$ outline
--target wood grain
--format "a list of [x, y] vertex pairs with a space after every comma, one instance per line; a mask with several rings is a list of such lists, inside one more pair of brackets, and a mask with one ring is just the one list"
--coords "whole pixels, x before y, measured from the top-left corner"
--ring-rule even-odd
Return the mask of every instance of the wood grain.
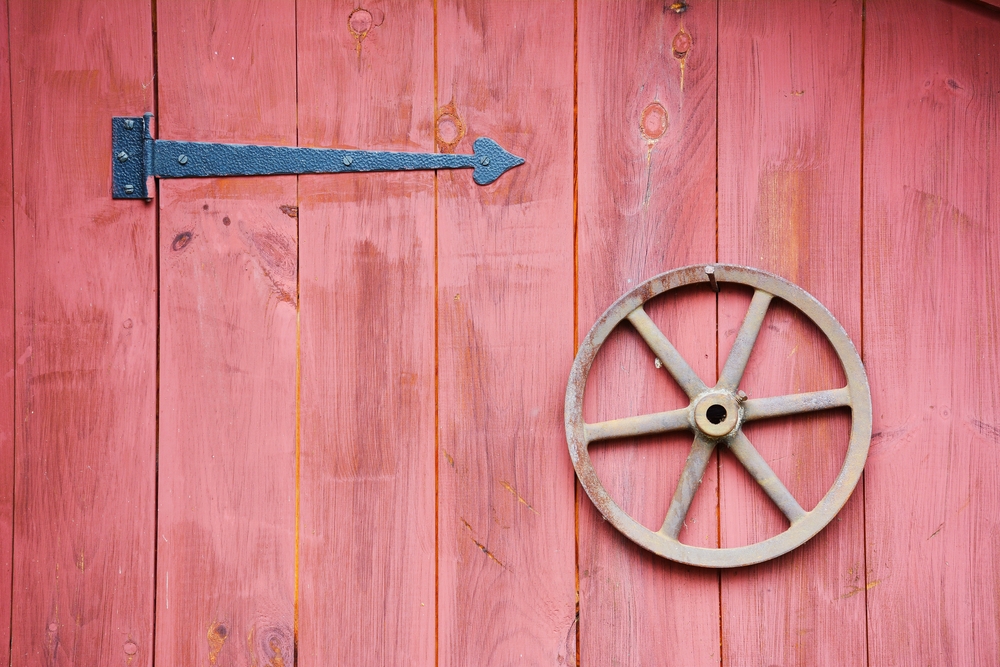
[[864, 245], [865, 355], [873, 390], [874, 436], [866, 474], [870, 656], [872, 665], [924, 664], [987, 665], [1000, 663], [1000, 494], [1000, 399], [994, 388], [999, 373], [1000, 323], [998, 235], [1000, 231], [1000, 105], [1000, 19], [996, 12], [969, 4], [926, 0], [916, 3], [868, 0], [866, 27]]
[[149, 8], [129, 2], [85, 0], [48, 3], [16, 0], [9, 5], [13, 130], [16, 332], [16, 482], [12, 660], [14, 665], [150, 665], [152, 658], [155, 495], [156, 294], [154, 209], [140, 202], [111, 200], [110, 118], [115, 114], [139, 114], [151, 108], [153, 69]]
[[[325, 667], [329, 665], [431, 665], [435, 658], [435, 308], [434, 173], [426, 172], [304, 176], [300, 178], [302, 414], [298, 667]], [[299, 0], [298, 13], [300, 144], [433, 153], [433, 4], [429, 0], [368, 3], [363, 10], [349, 1]]]
[[[579, 22], [579, 180], [578, 289], [580, 338], [616, 298], [646, 279], [667, 270], [715, 259], [715, 201], [716, 27], [715, 3], [703, 3], [680, 15], [649, 3], [580, 3]], [[683, 665], [719, 665], [719, 605], [717, 572], [679, 566], [642, 550], [614, 530], [579, 489], [580, 665], [662, 665], [665, 646], [670, 646], [670, 660]], [[593, 445], [591, 453], [601, 480], [624, 510], [655, 531], [660, 528], [693, 440], [689, 433]], [[585, 412], [589, 422], [686, 406], [687, 399], [632, 328], [626, 323], [604, 345], [589, 376]], [[655, 299], [646, 310], [701, 377], [713, 385], [716, 371], [715, 296], [707, 287]], [[714, 547], [718, 544], [716, 466], [713, 460], [698, 492], [680, 539], [686, 543]]]
[[[437, 9], [437, 91], [439, 148], [469, 154], [474, 138], [487, 135], [527, 162], [488, 186], [476, 186], [467, 172], [438, 174], [439, 478], [439, 664], [446, 666], [477, 664], [573, 664], [575, 658], [574, 477], [566, 450], [562, 411], [566, 380], [573, 355], [573, 108], [574, 8], [571, 2], [482, 4], [438, 0]], [[456, 139], [455, 126], [466, 128]]]
[[15, 277], [14, 252], [13, 189], [10, 100], [10, 61], [7, 0], [0, 0], [0, 664], [10, 664], [11, 597], [13, 544], [15, 393], [15, 324], [14, 293]]
[[[156, 662], [165, 665], [291, 665], [294, 659], [297, 252], [296, 178], [288, 177], [162, 181], [160, 185], [160, 412]], [[160, 136], [169, 139], [294, 144], [296, 137], [295, 59], [295, 15], [293, 2], [190, 2], [160, 0], [157, 5]]]
[[[773, 272], [801, 286], [827, 306], [858, 345], [861, 332], [860, 178], [861, 158], [860, 127], [862, 31], [861, 2], [773, 3], [720, 3], [719, 18], [719, 261], [753, 266]], [[860, 486], [832, 524], [807, 544], [785, 556], [754, 567], [722, 572], [723, 664], [745, 664], [746, 655], [763, 665], [854, 665], [866, 663], [863, 498]], [[740, 387], [753, 398], [840, 387], [846, 382], [843, 371], [821, 333], [786, 303], [772, 303]], [[850, 412], [834, 411], [749, 425], [745, 433], [805, 509], [811, 509], [829, 489], [841, 467], [847, 450]], [[726, 453], [721, 459], [721, 537], [723, 547], [754, 543], [786, 530], [788, 523], [735, 459]], [[746, 313], [751, 293], [731, 288], [719, 294], [719, 360], [723, 365]]]

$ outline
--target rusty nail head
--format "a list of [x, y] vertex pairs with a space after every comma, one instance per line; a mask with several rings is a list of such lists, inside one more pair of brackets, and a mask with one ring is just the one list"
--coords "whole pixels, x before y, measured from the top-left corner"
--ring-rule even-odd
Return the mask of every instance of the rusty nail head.
[[716, 277], [715, 272], [715, 267], [712, 265], [707, 265], [704, 270], [709, 280], [711, 287], [714, 292], [719, 292], [719, 288]]

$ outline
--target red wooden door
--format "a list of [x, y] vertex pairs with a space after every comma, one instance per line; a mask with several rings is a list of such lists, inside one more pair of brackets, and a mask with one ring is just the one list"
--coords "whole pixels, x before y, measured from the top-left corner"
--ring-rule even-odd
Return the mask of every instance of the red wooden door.
[[[997, 269], [1000, 244], [1000, 9], [972, 0], [765, 2], [525, 2], [250, 0], [123, 2], [119, 0], [0, 1], [0, 357], [0, 634], [13, 665], [661, 665], [992, 665], [1000, 663], [1000, 495]], [[685, 264], [741, 263], [777, 273], [816, 295], [843, 324], [864, 358], [872, 390], [875, 429], [864, 479], [832, 524], [800, 549], [759, 566], [717, 571], [680, 566], [645, 552], [612, 529], [576, 483], [563, 428], [563, 397], [577, 344], [612, 300], [653, 275]], [[527, 162], [489, 186], [476, 186], [466, 172], [327, 175], [160, 181], [151, 204], [110, 198], [110, 118], [153, 111], [159, 138], [469, 154], [473, 139], [488, 135]], [[792, 493], [808, 508], [825, 493], [844, 459], [850, 413], [843, 411], [760, 424], [747, 434]], [[680, 537], [708, 548], [752, 543], [783, 530], [782, 517], [728, 452], [713, 457]], [[843, 381], [830, 349], [793, 309], [773, 305], [741, 386], [754, 397], [827, 388]], [[665, 435], [595, 447], [594, 463], [616, 501], [646, 526], [660, 526], [691, 439]], [[647, 311], [704, 381], [713, 384], [749, 304], [749, 293], [692, 289], [651, 303]], [[631, 329], [610, 337], [591, 373], [586, 416], [596, 421], [680, 406], [683, 396]]]

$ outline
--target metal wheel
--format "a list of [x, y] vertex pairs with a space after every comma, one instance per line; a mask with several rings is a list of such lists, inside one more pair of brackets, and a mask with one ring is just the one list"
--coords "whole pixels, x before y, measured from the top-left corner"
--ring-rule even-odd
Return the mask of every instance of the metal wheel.
[[[581, 345], [570, 374], [565, 405], [565, 422], [570, 454], [580, 482], [602, 515], [633, 542], [663, 557], [689, 565], [720, 568], [749, 565], [777, 557], [803, 544], [828, 524], [847, 501], [861, 475], [870, 444], [872, 418], [870, 392], [863, 364], [847, 333], [826, 308], [801, 288], [772, 274], [745, 267], [721, 264], [692, 266], [663, 273], [643, 283], [616, 301], [593, 326]], [[850, 440], [844, 464], [832, 487], [811, 511], [804, 510], [742, 432], [744, 422], [817, 411], [848, 406], [852, 413]], [[801, 394], [747, 399], [738, 387], [769, 306], [775, 296], [797, 308], [825, 334], [839, 358], [848, 381], [845, 387]], [[726, 445], [786, 517], [790, 527], [781, 534], [755, 544], [732, 548], [709, 549], [682, 544], [677, 537], [715, 447]], [[717, 289], [717, 283], [732, 283], [754, 287], [754, 297], [715, 387], [707, 387], [643, 310], [643, 303], [672, 289], [700, 282]], [[610, 332], [627, 318], [689, 398], [690, 406], [681, 409], [590, 424], [584, 422], [582, 413], [585, 385], [593, 361]], [[600, 441], [690, 429], [694, 434], [693, 444], [660, 530], [654, 532], [638, 523], [613, 501], [594, 470], [587, 448]]]

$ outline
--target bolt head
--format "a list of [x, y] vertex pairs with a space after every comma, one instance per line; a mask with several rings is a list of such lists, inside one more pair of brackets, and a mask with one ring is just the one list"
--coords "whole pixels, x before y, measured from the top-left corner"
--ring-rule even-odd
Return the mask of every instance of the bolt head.
[[134, 121], [131, 119], [126, 119], [124, 122], [124, 127], [129, 130], [133, 129], [134, 125]]
[[182, 154], [177, 158], [179, 164], [184, 165], [188, 164], [188, 158], [186, 155]]
[[124, 186], [124, 192], [127, 194], [132, 194], [134, 191], [134, 186], [130, 184], [128, 184]]
[[129, 159], [127, 152], [123, 151], [122, 151], [117, 154], [117, 158], [120, 162], [124, 163], [125, 162]]
[[353, 162], [353, 158], [350, 156], [345, 156], [343, 159], [343, 164], [346, 166], [351, 166]]

